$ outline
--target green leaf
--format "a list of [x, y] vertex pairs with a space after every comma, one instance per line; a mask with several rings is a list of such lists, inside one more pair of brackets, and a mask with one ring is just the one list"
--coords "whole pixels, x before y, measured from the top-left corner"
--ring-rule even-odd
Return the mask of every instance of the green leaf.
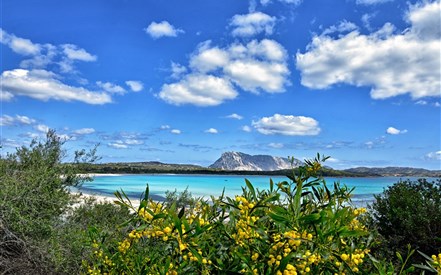
[[270, 212], [268, 215], [270, 218], [277, 222], [286, 223], [290, 222], [289, 221], [289, 219], [285, 216], [273, 213], [274, 212]]
[[254, 187], [251, 182], [247, 179], [245, 179], [245, 182], [249, 190], [250, 191], [254, 201], [256, 201], [257, 200], [256, 195], [256, 193]]
[[310, 214], [299, 218], [299, 220], [304, 222], [308, 223], [319, 220], [321, 216], [320, 215], [319, 213], [312, 213], [314, 214]]
[[396, 254], [397, 258], [401, 261], [399, 262], [403, 262], [403, 259], [400, 253], [397, 251]]

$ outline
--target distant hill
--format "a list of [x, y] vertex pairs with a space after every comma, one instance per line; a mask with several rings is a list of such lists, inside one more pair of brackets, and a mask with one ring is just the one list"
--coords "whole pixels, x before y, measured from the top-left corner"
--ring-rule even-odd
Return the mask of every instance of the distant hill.
[[296, 158], [292, 164], [288, 158], [276, 157], [268, 155], [251, 155], [240, 152], [224, 152], [218, 160], [208, 167], [211, 168], [233, 171], [271, 171], [291, 169], [293, 167], [298, 167], [302, 162]]
[[[81, 169], [82, 173], [113, 173], [118, 174], [165, 173], [188, 174], [219, 174], [252, 175], [288, 175], [292, 174], [292, 169], [291, 162], [288, 158], [276, 157], [268, 155], [251, 155], [239, 152], [224, 152], [219, 159], [207, 168], [202, 166], [187, 164], [169, 164], [156, 161], [136, 162], [126, 162], [110, 163], [92, 164], [84, 165]], [[435, 170], [437, 171], [418, 168], [402, 167], [394, 167], [376, 168], [360, 167], [341, 170], [337, 170], [324, 166], [321, 172], [321, 176], [334, 177], [380, 177], [384, 176], [407, 177], [441, 177], [441, 170]], [[292, 166], [297, 167], [303, 163], [296, 158]]]
[[367, 176], [382, 176], [387, 177], [385, 176], [404, 177], [441, 177], [441, 170], [429, 170], [420, 168], [402, 167], [392, 167], [376, 168], [360, 167], [356, 167], [358, 168], [353, 168], [342, 170], [343, 172], [347, 172], [355, 174], [359, 174]]

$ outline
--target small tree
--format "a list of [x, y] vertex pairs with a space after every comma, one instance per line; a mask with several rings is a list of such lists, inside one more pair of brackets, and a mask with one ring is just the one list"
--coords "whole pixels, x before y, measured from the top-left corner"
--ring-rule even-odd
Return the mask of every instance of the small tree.
[[[401, 181], [387, 188], [381, 195], [375, 196], [375, 201], [371, 206], [373, 222], [376, 226], [380, 234], [384, 239], [380, 253], [390, 257], [392, 253], [399, 252], [405, 254], [407, 250], [407, 245], [410, 244], [413, 248], [430, 255], [441, 253], [441, 178], [434, 182], [430, 182], [425, 179], [420, 179], [417, 181]], [[414, 257], [412, 263], [420, 263], [422, 258]]]
[[[47, 274], [52, 272], [57, 268], [49, 252], [53, 252], [62, 216], [73, 202], [68, 187], [80, 185], [86, 178], [77, 175], [77, 165], [62, 163], [66, 156], [65, 151], [61, 148], [64, 142], [56, 135], [55, 131], [50, 130], [43, 141], [33, 140], [30, 146], [24, 146], [17, 148], [16, 152], [0, 158], [0, 274]], [[94, 148], [91, 152], [80, 151], [75, 154], [74, 164], [78, 164], [83, 161], [96, 160]]]

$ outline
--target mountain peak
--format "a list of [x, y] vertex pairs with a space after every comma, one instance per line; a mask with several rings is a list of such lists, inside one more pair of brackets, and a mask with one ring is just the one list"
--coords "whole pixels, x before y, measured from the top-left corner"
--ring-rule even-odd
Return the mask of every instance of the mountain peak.
[[[288, 158], [276, 157], [268, 155], [251, 155], [240, 152], [231, 151], [229, 152], [224, 152], [218, 160], [208, 167], [215, 168], [224, 170], [243, 171], [270, 171], [288, 169], [292, 168], [291, 162]], [[292, 166], [296, 167], [300, 165], [302, 161], [295, 159]]]

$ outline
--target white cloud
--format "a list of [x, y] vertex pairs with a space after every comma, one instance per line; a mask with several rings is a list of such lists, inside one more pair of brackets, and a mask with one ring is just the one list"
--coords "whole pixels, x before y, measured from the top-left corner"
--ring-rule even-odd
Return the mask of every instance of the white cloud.
[[229, 61], [229, 56], [227, 52], [216, 47], [210, 48], [210, 41], [207, 41], [199, 45], [197, 54], [192, 56], [190, 63], [190, 67], [194, 70], [201, 72], [208, 72], [213, 71], [217, 69], [226, 65]]
[[249, 37], [262, 33], [269, 35], [273, 33], [273, 29], [275, 25], [276, 18], [261, 12], [254, 12], [249, 14], [239, 15], [235, 15], [232, 19], [229, 26], [233, 28], [232, 33], [233, 36]]
[[171, 65], [171, 70], [172, 74], [171, 77], [177, 79], [179, 79], [183, 74], [187, 72], [187, 68], [186, 67], [181, 65], [182, 64], [172, 62]]
[[402, 134], [407, 133], [407, 130], [400, 130], [393, 127], [388, 127], [386, 131], [387, 134], [394, 135]]
[[167, 21], [163, 21], [159, 23], [153, 22], [144, 30], [153, 38], [156, 39], [162, 37], [175, 37], [180, 33], [184, 33], [184, 31], [180, 29], [177, 29], [168, 22]]
[[138, 92], [142, 90], [143, 88], [143, 83], [139, 81], [129, 80], [131, 81], [126, 81], [125, 84], [134, 92]]
[[160, 129], [163, 130], [170, 129], [170, 126], [168, 125], [161, 125]]
[[427, 105], [428, 103], [428, 102], [424, 100], [420, 100], [416, 102], [415, 103], [415, 104], [420, 105]]
[[14, 69], [16, 70], [4, 71], [1, 76], [2, 80], [3, 90], [15, 96], [27, 96], [36, 99], [46, 101], [51, 99], [65, 101], [79, 101], [91, 104], [103, 104], [111, 102], [111, 97], [104, 93], [93, 92], [81, 87], [75, 87], [67, 85], [61, 82], [56, 74], [45, 70], [34, 70]]
[[280, 143], [269, 143], [268, 146], [272, 148], [279, 149], [283, 148], [284, 146], [284, 144]]
[[426, 154], [425, 158], [431, 160], [441, 160], [441, 149], [440, 151], [432, 152], [431, 152], [427, 154]]
[[178, 129], [172, 129], [170, 132], [173, 134], [177, 134], [177, 135], [181, 134], [181, 131]]
[[3, 91], [0, 91], [0, 101], [6, 101], [4, 102], [11, 101], [14, 96], [12, 93], [5, 91], [1, 90]]
[[65, 44], [60, 46], [62, 47], [64, 53], [67, 57], [68, 58], [72, 60], [78, 60], [88, 62], [97, 60], [96, 56], [89, 53], [85, 50], [75, 45], [71, 44]]
[[95, 129], [91, 128], [83, 128], [73, 131], [74, 134], [80, 135], [84, 135], [91, 134], [95, 132]]
[[37, 131], [44, 133], [47, 133], [49, 131], [49, 127], [46, 125], [43, 124], [39, 124], [34, 127]]
[[369, 5], [379, 4], [392, 1], [394, 0], [356, 0], [357, 5], [358, 4], [367, 5]]
[[37, 121], [34, 119], [30, 118], [26, 116], [17, 115], [14, 117], [8, 115], [4, 115], [0, 117], [0, 126], [9, 126], [26, 125], [30, 125], [35, 123]]
[[31, 40], [18, 37], [12, 34], [7, 33], [7, 32], [0, 28], [1, 38], [0, 42], [8, 46], [15, 52], [22, 55], [36, 55], [40, 52], [41, 48], [42, 47], [38, 44], [33, 43]]
[[341, 161], [335, 158], [331, 158], [333, 157], [329, 158], [325, 161], [327, 162], [334, 163], [338, 163]]
[[108, 146], [116, 149], [127, 149], [128, 147], [128, 145], [121, 143], [116, 142], [114, 143], [108, 143]]
[[201, 106], [213, 106], [221, 104], [226, 100], [234, 99], [237, 95], [237, 93], [229, 81], [221, 78], [210, 75], [195, 74], [188, 75], [179, 82], [170, 84], [164, 84], [159, 94], [159, 97], [169, 103], [177, 105], [190, 104]]
[[109, 82], [105, 82], [97, 81], [96, 83], [99, 87], [103, 89], [107, 92], [117, 94], [123, 94], [127, 91], [122, 87], [120, 86]]
[[205, 133], [216, 134], [218, 133], [218, 130], [214, 128], [210, 128], [204, 131]]
[[247, 91], [254, 92], [264, 91], [269, 93], [284, 92], [289, 82], [287, 78], [290, 73], [286, 63], [287, 59], [286, 50], [278, 42], [268, 39], [264, 39], [260, 41], [254, 40], [246, 44], [234, 43], [225, 48], [214, 47], [210, 45], [212, 41], [206, 41], [200, 44], [194, 54], [190, 56], [189, 65], [191, 71], [185, 75], [181, 76], [185, 71], [183, 67], [172, 64], [173, 77], [181, 77], [177, 82], [163, 85], [158, 95], [162, 99], [169, 103], [177, 105], [190, 104], [201, 106], [216, 106], [227, 100], [235, 99], [238, 94], [234, 88], [233, 83]]
[[394, 33], [395, 27], [388, 22], [379, 30], [368, 35], [361, 34], [357, 31], [353, 31], [348, 34], [334, 38], [328, 35], [315, 36], [304, 54], [297, 52], [296, 57], [296, 68], [301, 71], [301, 83], [305, 86], [315, 89], [323, 89], [339, 83], [345, 83], [356, 86], [372, 86], [371, 97], [375, 99], [382, 99], [407, 94], [416, 99], [429, 96], [440, 96], [441, 84], [439, 80], [440, 70], [440, 50], [441, 45], [440, 34], [440, 1], [431, 3], [427, 2], [420, 5], [412, 6], [406, 17], [410, 23], [410, 28], [399, 34]]
[[135, 139], [127, 139], [123, 142], [126, 144], [131, 145], [140, 145], [144, 143], [143, 141]]
[[242, 116], [235, 113], [231, 114], [225, 117], [228, 118], [240, 120], [244, 119], [243, 118]]
[[8, 115], [4, 115], [0, 117], [0, 126], [11, 126], [15, 124], [15, 119], [12, 117]]
[[247, 125], [243, 125], [245, 126], [242, 126], [242, 130], [245, 132], [251, 132], [252, 130], [253, 129], [249, 126]]
[[361, 20], [365, 28], [370, 31], [372, 30], [371, 23], [371, 19], [376, 16], [376, 13], [372, 13], [374, 14], [366, 14], [362, 15]]
[[309, 117], [300, 116], [284, 115], [276, 114], [270, 117], [264, 117], [257, 121], [253, 121], [252, 124], [257, 131], [265, 135], [271, 135], [276, 134], [294, 136], [315, 135], [319, 134], [320, 130], [318, 126], [318, 122], [314, 119]]
[[441, 104], [439, 102], [435, 102], [434, 105], [436, 107], [441, 107]]
[[74, 65], [74, 61], [96, 61], [97, 57], [89, 53], [84, 49], [72, 44], [53, 45], [48, 43], [44, 44], [33, 43], [31, 40], [18, 37], [1, 29], [1, 42], [11, 48], [16, 53], [31, 57], [28, 59], [23, 60], [19, 63], [21, 68], [45, 68], [51, 64], [57, 64], [61, 72], [66, 73], [75, 72]]
[[322, 35], [326, 35], [336, 33], [336, 32], [338, 33], [349, 32], [358, 29], [358, 27], [353, 23], [345, 20], [336, 25], [332, 26], [328, 28], [323, 31]]

